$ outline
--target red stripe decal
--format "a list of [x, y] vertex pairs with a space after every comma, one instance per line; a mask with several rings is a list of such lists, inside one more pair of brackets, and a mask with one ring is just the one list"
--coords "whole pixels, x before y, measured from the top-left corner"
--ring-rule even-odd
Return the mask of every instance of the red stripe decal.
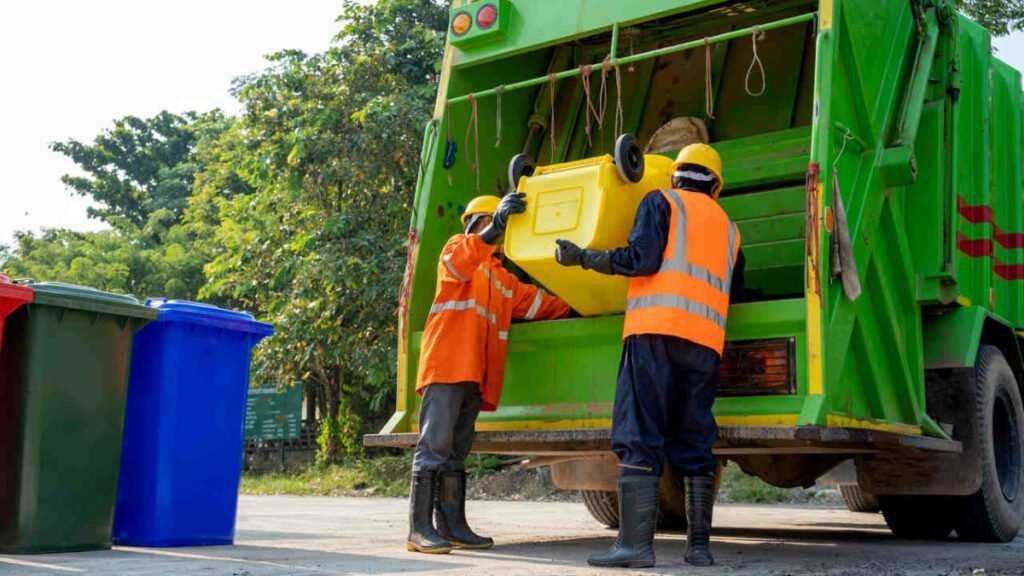
[[1024, 248], [1024, 234], [1020, 233], [1004, 233], [1000, 231], [995, 234], [996, 241], [1005, 248], [1012, 249], [1019, 249]]
[[957, 246], [960, 251], [971, 257], [992, 257], [994, 253], [993, 242], [988, 239], [971, 239], [961, 233], [958, 232], [957, 241]]
[[[958, 196], [957, 201], [958, 213], [969, 222], [975, 224], [989, 224], [992, 228], [995, 241], [1005, 248], [1010, 249], [1024, 249], [1024, 233], [1005, 233], [994, 223], [994, 211], [991, 207], [983, 205], [971, 206], [962, 196]], [[968, 251], [967, 254], [975, 256]], [[958, 247], [960, 242], [958, 236]], [[982, 255], [992, 255], [988, 253]]]
[[969, 205], [963, 197], [958, 196], [958, 210], [959, 214], [972, 223], [986, 223], [993, 224], [993, 220], [994, 214], [992, 208], [984, 205], [976, 206]]
[[1012, 281], [1024, 279], [1024, 265], [1020, 264], [1009, 265], [1000, 263], [998, 263], [994, 266], [996, 274], [1006, 280], [1010, 280]]

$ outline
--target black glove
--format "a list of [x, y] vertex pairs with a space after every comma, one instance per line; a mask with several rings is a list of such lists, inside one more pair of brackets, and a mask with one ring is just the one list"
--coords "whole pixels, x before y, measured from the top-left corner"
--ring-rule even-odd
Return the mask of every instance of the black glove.
[[556, 261], [563, 266], [581, 266], [585, 269], [596, 271], [603, 274], [611, 275], [611, 253], [606, 251], [599, 251], [582, 249], [571, 241], [560, 239], [555, 241], [557, 246], [555, 254]]
[[520, 214], [526, 211], [525, 193], [510, 193], [503, 198], [494, 214], [492, 221], [484, 230], [479, 233], [480, 238], [489, 244], [496, 244], [505, 231], [509, 217], [514, 214]]
[[555, 253], [556, 261], [563, 266], [578, 266], [582, 265], [582, 258], [583, 250], [571, 241], [559, 239], [555, 241], [557, 246]]

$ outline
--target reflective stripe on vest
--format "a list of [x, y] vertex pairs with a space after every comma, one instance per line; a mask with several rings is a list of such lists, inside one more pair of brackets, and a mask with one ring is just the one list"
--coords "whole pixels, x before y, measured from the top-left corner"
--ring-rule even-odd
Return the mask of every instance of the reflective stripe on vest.
[[538, 313], [543, 301], [545, 294], [544, 290], [538, 288], [530, 307], [524, 317], [525, 320], [531, 320], [535, 319], [537, 313]]
[[725, 294], [730, 294], [738, 237], [738, 232], [735, 224], [730, 221], [728, 240], [728, 257], [726, 277], [723, 278], [700, 266], [687, 262], [687, 222], [685, 205], [677, 191], [673, 190], [664, 190], [667, 194], [677, 209], [674, 256], [663, 261], [660, 271], [672, 271], [682, 273], [709, 284], [717, 290]]
[[655, 294], [628, 299], [626, 310], [631, 311], [649, 308], [664, 307], [678, 308], [687, 312], [707, 319], [715, 323], [725, 331], [727, 324], [727, 319], [709, 306], [693, 301], [682, 296], [670, 294]]
[[434, 314], [446, 311], [455, 311], [474, 310], [479, 315], [494, 324], [497, 324], [497, 318], [494, 314], [489, 312], [485, 307], [478, 305], [474, 299], [468, 299], [470, 300], [441, 302], [433, 305], [430, 310], [430, 314]]
[[495, 288], [506, 298], [512, 298], [514, 294], [512, 290], [507, 288], [493, 275], [489, 269], [482, 265], [479, 268], [492, 283]]

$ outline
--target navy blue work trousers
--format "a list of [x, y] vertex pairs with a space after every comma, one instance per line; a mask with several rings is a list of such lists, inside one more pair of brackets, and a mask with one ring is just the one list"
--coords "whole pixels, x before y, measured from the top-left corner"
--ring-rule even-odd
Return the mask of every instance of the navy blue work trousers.
[[706, 475], [715, 472], [716, 462], [711, 449], [718, 436], [718, 428], [712, 412], [720, 378], [720, 356], [712, 349], [675, 337], [659, 335], [634, 335], [625, 340], [619, 367], [612, 426], [612, 449], [620, 459], [622, 475], [661, 475], [665, 461], [684, 476]]

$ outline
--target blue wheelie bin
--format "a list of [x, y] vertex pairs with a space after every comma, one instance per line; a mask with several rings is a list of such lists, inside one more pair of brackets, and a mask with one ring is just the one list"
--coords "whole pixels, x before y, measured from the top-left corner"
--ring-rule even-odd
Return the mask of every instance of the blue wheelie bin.
[[137, 334], [130, 373], [120, 476], [112, 540], [117, 544], [144, 547], [224, 545], [233, 543], [241, 469], [245, 412], [252, 350], [259, 341], [273, 333], [273, 326], [255, 321], [252, 315], [197, 303], [156, 299], [146, 303], [159, 311], [158, 319]]

